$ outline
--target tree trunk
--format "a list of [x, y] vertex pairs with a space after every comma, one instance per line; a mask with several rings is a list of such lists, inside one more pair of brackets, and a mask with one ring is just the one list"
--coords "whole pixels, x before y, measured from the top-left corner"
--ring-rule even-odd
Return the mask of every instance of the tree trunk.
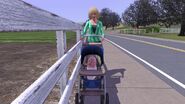
[[[183, 14], [182, 14], [181, 30], [180, 30], [180, 33], [179, 36], [185, 36], [185, 18], [184, 17], [185, 16], [185, 10], [183, 11]], [[184, 8], [185, 9], [185, 8]]]
[[137, 22], [136, 26], [137, 30], [139, 28], [139, 24]]
[[179, 36], [185, 36], [185, 19], [181, 24], [181, 28]]
[[107, 30], [107, 26], [105, 26], [105, 30]]

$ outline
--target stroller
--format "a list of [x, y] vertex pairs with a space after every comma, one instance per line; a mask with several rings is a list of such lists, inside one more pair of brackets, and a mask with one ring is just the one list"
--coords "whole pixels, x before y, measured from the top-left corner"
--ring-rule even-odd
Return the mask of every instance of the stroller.
[[75, 104], [84, 104], [85, 95], [86, 96], [100, 96], [100, 104], [109, 104], [109, 96], [106, 90], [106, 76], [107, 68], [104, 62], [103, 56], [100, 51], [103, 47], [101, 43], [92, 43], [88, 44], [85, 42], [82, 47], [81, 62], [81, 67], [79, 76], [78, 87], [78, 91], [75, 96]]

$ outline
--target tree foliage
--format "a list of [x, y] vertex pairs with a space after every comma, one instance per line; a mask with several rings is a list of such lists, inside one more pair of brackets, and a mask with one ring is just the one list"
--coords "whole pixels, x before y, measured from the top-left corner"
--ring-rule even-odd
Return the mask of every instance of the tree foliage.
[[184, 36], [185, 36], [185, 0], [158, 0], [158, 8], [159, 12], [157, 13], [161, 14], [159, 16], [161, 22], [168, 25], [177, 24], [181, 24], [181, 30], [179, 35]]
[[151, 24], [153, 24], [157, 22], [157, 19], [158, 15], [156, 9], [155, 10], [156, 6], [157, 6], [155, 1], [151, 0], [138, 0], [140, 1], [135, 1], [134, 3], [130, 5], [122, 15], [122, 20], [123, 18], [124, 22], [133, 26], [139, 27], [140, 26], [145, 26]]
[[112, 12], [109, 8], [105, 8], [101, 10], [100, 15], [100, 19], [105, 27], [106, 27], [106, 29], [109, 27], [113, 27], [113, 30], [115, 26], [118, 26], [121, 21], [121, 19], [119, 15], [115, 12]]
[[172, 25], [177, 24], [181, 24], [181, 30], [179, 34], [181, 36], [185, 36], [185, 0], [138, 0], [136, 1], [130, 5], [122, 15], [122, 17], [125, 23], [130, 24], [130, 25], [139, 27], [140, 26], [144, 26], [157, 23], [160, 24], [167, 26], [165, 27], [169, 27]]

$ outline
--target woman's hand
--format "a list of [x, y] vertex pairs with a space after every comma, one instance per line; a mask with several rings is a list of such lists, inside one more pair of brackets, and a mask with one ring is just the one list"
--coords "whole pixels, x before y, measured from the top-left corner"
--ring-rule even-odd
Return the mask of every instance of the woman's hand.
[[85, 39], [82, 37], [79, 39], [82, 41]]
[[104, 38], [105, 37], [101, 38], [101, 43], [103, 43], [104, 39]]

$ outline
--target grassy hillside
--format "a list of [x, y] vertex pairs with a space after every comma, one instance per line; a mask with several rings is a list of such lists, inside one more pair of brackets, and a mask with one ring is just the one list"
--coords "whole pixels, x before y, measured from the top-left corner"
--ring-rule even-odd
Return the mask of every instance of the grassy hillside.
[[[45, 32], [4, 32], [0, 33], [0, 42], [3, 43], [11, 43], [28, 42], [30, 43], [34, 42], [32, 43], [39, 42], [54, 43], [56, 43], [56, 36], [54, 31], [47, 31]], [[69, 40], [73, 39], [75, 42], [76, 36], [74, 32], [67, 32], [67, 40]]]

